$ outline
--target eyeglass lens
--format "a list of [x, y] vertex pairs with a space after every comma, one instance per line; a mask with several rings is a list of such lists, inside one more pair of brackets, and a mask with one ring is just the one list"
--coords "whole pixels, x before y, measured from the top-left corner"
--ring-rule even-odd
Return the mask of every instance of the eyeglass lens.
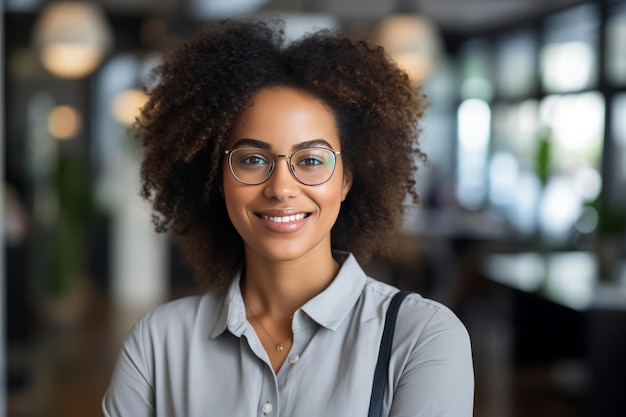
[[[280, 156], [289, 160], [291, 172], [297, 180], [306, 185], [319, 185], [329, 180], [334, 173], [336, 157], [334, 152], [328, 149], [320, 147], [312, 147], [296, 151], [290, 156]], [[238, 148], [230, 151], [229, 160], [231, 171], [238, 181], [248, 184], [259, 184], [265, 182], [271, 175], [275, 167], [277, 156], [266, 150], [258, 148]]]

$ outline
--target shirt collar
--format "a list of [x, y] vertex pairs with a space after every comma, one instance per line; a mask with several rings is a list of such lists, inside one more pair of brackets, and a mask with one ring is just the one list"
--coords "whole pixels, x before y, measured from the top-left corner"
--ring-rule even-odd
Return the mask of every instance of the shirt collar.
[[335, 258], [341, 265], [340, 269], [336, 277], [326, 289], [305, 304], [301, 309], [310, 317], [320, 325], [334, 331], [338, 327], [348, 314], [360, 296], [365, 285], [367, 277], [354, 256], [347, 252], [342, 252], [336, 251], [334, 254]]
[[228, 328], [237, 338], [241, 336], [245, 327], [246, 317], [245, 307], [240, 288], [241, 272], [238, 272], [233, 279], [223, 297], [223, 302], [218, 314], [217, 321], [211, 334], [211, 338], [215, 338], [222, 334]]
[[[320, 325], [334, 331], [346, 317], [358, 299], [366, 283], [367, 277], [354, 256], [347, 252], [336, 251], [332, 254], [341, 265], [339, 272], [331, 283], [326, 289], [309, 301], [300, 309]], [[241, 337], [246, 326], [246, 317], [245, 308], [240, 288], [241, 273], [237, 273], [224, 295], [222, 305], [219, 311], [216, 323], [210, 337], [215, 339], [227, 329], [237, 337]]]

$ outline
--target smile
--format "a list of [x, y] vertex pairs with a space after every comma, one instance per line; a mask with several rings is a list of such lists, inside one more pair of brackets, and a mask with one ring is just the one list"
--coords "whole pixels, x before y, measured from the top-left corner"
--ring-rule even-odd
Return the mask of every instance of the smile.
[[308, 216], [308, 214], [306, 213], [301, 213], [297, 214], [288, 216], [274, 216], [262, 215], [261, 217], [266, 220], [278, 223], [284, 223], [296, 221], [301, 220]]

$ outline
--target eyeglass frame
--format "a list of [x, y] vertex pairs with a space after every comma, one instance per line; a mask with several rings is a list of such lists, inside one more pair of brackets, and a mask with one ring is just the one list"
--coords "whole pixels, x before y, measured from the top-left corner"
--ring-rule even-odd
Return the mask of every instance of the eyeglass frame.
[[[224, 153], [227, 157], [229, 170], [234, 179], [240, 183], [246, 185], [259, 185], [263, 184], [269, 180], [275, 171], [277, 158], [287, 158], [289, 171], [293, 177], [295, 179], [300, 183], [306, 186], [315, 186], [324, 184], [332, 178], [336, 169], [336, 164], [337, 156], [341, 155], [341, 151], [335, 151], [329, 148], [322, 146], [314, 146], [298, 149], [289, 155], [283, 154], [275, 154], [269, 150], [258, 147], [249, 146], [247, 147], [238, 147], [230, 149], [226, 149]], [[294, 167], [291, 162], [293, 155], [306, 149], [323, 149], [335, 155], [335, 163], [331, 174], [325, 181], [313, 184], [308, 184], [304, 182], [296, 176]], [[234, 172], [232, 164], [232, 155], [234, 151], [240, 150], [241, 149], [257, 149], [269, 153], [272, 157], [272, 161], [267, 178], [261, 182], [255, 183], [243, 182]]]

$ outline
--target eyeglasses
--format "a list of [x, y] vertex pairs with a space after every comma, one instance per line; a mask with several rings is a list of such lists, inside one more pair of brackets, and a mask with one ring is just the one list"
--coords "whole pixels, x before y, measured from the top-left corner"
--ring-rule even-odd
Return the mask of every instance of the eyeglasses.
[[236, 180], [246, 185], [258, 185], [267, 181], [275, 170], [277, 158], [287, 158], [290, 170], [295, 179], [306, 186], [319, 185], [329, 181], [334, 172], [336, 164], [336, 156], [341, 153], [324, 147], [310, 147], [298, 150], [290, 155], [276, 155], [267, 150], [251, 147], [242, 147], [224, 151], [228, 158], [228, 162], [231, 173]]

